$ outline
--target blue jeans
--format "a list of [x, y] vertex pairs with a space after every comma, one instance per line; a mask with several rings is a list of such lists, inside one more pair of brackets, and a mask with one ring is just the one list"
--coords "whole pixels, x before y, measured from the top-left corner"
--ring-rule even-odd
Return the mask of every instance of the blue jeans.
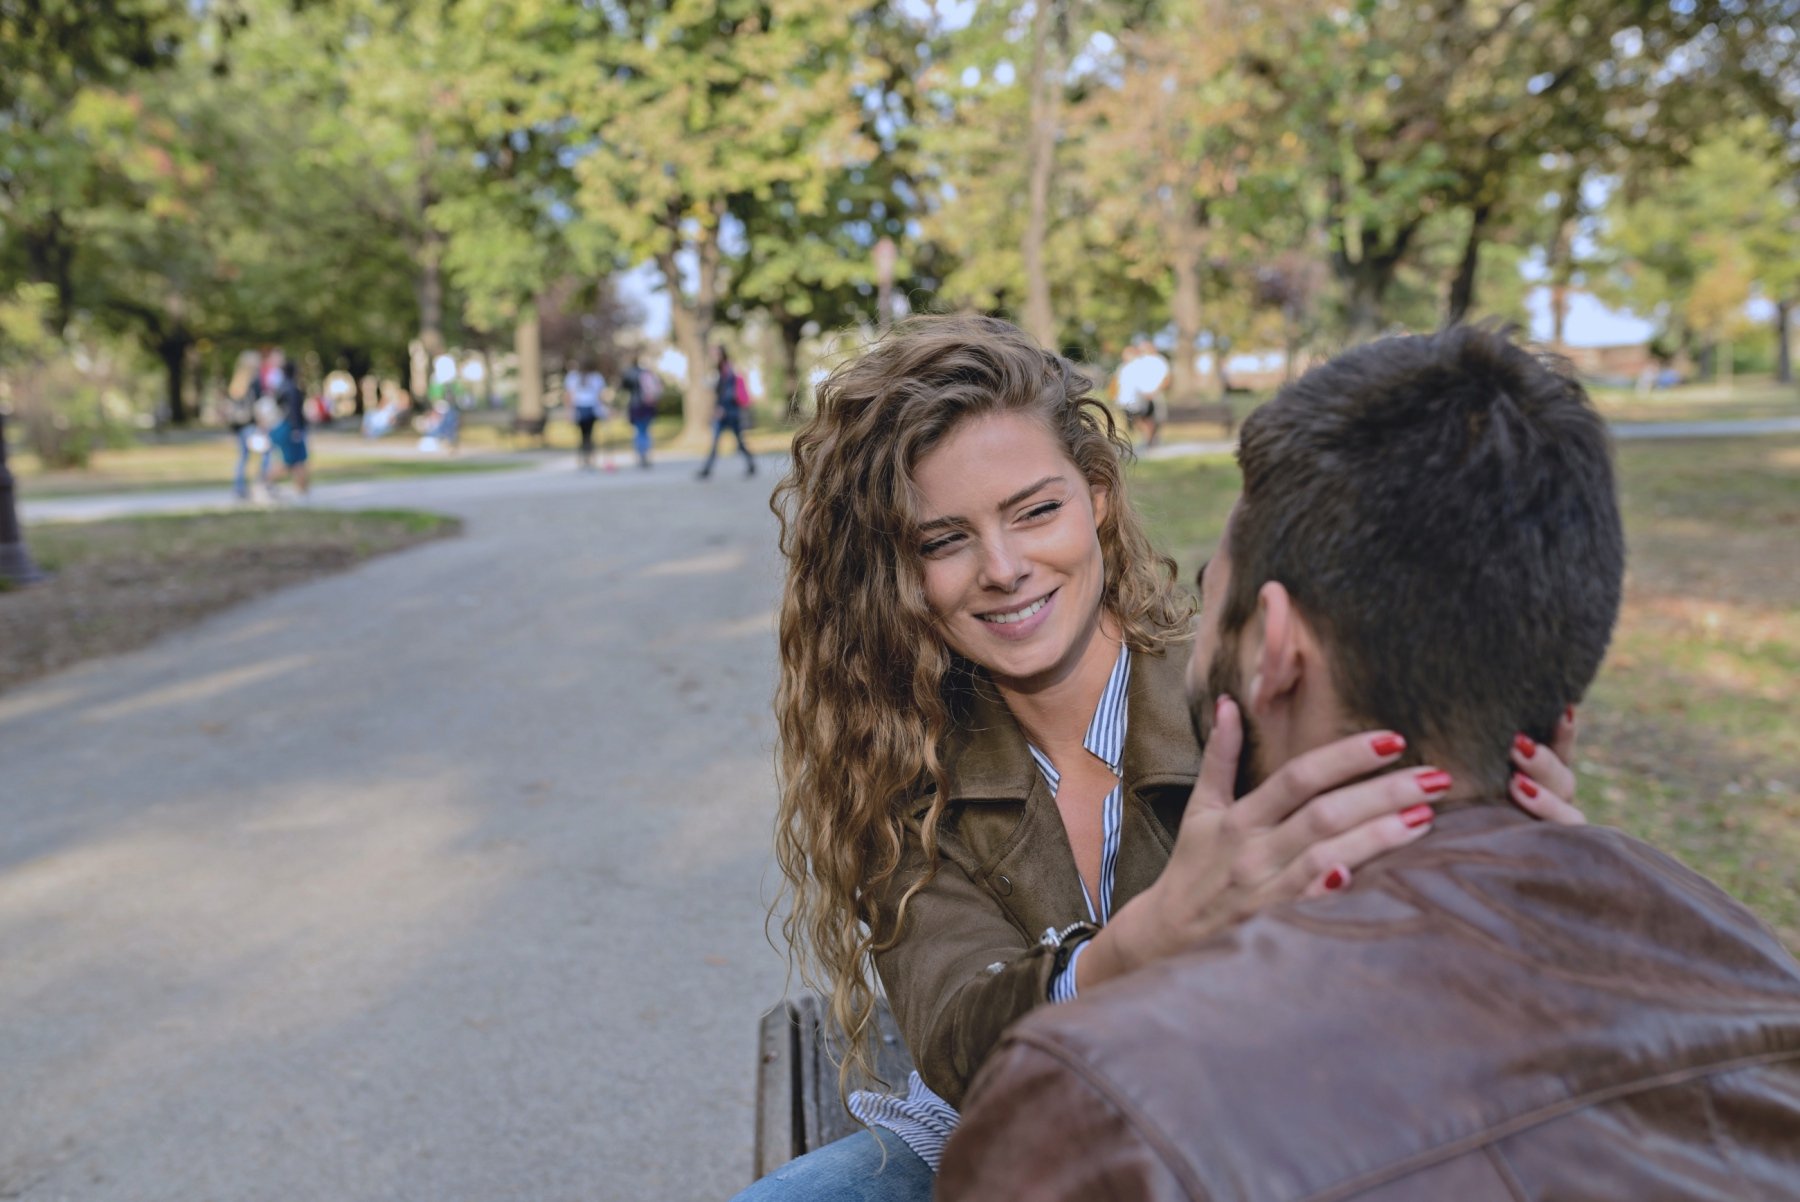
[[[880, 1127], [855, 1133], [791, 1161], [737, 1195], [733, 1202], [930, 1202], [934, 1176], [928, 1165], [893, 1133]], [[884, 1147], [887, 1163], [881, 1162]]]
[[634, 430], [634, 446], [640, 461], [647, 461], [652, 448], [651, 427], [652, 418], [645, 419], [632, 422]]

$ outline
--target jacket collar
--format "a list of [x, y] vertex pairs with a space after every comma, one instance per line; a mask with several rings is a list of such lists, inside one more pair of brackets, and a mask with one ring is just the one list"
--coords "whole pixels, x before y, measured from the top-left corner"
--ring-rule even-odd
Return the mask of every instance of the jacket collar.
[[[1149, 784], [1195, 779], [1200, 759], [1185, 701], [1184, 686], [1187, 644], [1175, 644], [1157, 652], [1134, 651], [1128, 694], [1128, 724], [1122, 765], [1128, 791]], [[985, 672], [976, 674], [964, 718], [946, 753], [949, 802], [1024, 802], [1040, 776], [1020, 727]]]

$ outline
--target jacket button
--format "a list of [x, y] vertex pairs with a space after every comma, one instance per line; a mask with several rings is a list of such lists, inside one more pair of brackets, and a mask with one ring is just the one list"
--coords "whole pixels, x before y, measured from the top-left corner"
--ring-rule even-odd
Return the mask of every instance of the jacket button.
[[1006, 875], [1002, 874], [997, 876], [994, 880], [994, 885], [997, 892], [1002, 896], [1009, 896], [1012, 891], [1012, 883]]

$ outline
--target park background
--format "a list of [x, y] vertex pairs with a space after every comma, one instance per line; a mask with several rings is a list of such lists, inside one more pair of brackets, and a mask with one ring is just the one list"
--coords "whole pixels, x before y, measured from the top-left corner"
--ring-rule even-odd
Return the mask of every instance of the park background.
[[[726, 346], [756, 382], [754, 445], [772, 470], [823, 374], [905, 312], [971, 310], [1009, 315], [1106, 382], [1131, 339], [1151, 337], [1171, 362], [1172, 428], [1130, 478], [1157, 540], [1191, 576], [1236, 489], [1231, 426], [1305, 364], [1368, 336], [1480, 318], [1515, 322], [1580, 368], [1616, 432], [1631, 557], [1625, 612], [1609, 663], [1582, 711], [1581, 805], [1683, 857], [1800, 942], [1800, 406], [1789, 345], [1800, 284], [1800, 2], [1570, 0], [928, 3], [569, 0], [48, 0], [0, 7], [0, 414], [12, 453], [0, 505], [26, 518], [0, 579], [0, 813], [0, 1197], [724, 1197], [749, 1174], [755, 1017], [791, 984], [761, 925], [771, 896], [773, 605], [780, 571], [764, 475], [694, 482], [714, 403], [703, 361]], [[241, 352], [272, 344], [294, 356], [312, 390], [339, 372], [350, 425], [381, 385], [468, 408], [457, 455], [326, 429], [311, 506], [231, 507], [224, 387]], [[566, 362], [594, 360], [611, 379], [634, 352], [668, 381], [653, 472], [577, 473], [557, 387]]]

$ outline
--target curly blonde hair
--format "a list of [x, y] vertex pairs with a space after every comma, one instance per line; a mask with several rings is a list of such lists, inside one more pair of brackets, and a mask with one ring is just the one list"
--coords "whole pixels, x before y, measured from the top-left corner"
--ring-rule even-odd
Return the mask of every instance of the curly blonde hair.
[[[782, 931], [804, 982], [828, 997], [831, 1020], [845, 1038], [839, 1090], [847, 1092], [853, 1071], [872, 1075], [868, 1050], [877, 997], [871, 980], [872, 956], [897, 940], [911, 898], [936, 869], [936, 831], [947, 787], [941, 755], [977, 668], [952, 656], [925, 601], [911, 472], [922, 457], [968, 419], [1000, 413], [1028, 414], [1052, 432], [1091, 485], [1110, 496], [1098, 533], [1107, 572], [1102, 601], [1133, 650], [1156, 651], [1189, 634], [1194, 603], [1176, 584], [1175, 561], [1155, 552], [1125, 493], [1129, 440], [1074, 366], [1004, 320], [954, 314], [909, 318], [835, 372], [819, 388], [816, 413], [793, 438], [791, 468], [772, 498], [787, 572], [779, 619], [777, 859], [784, 875]], [[888, 913], [879, 905], [902, 861], [907, 810], [935, 791], [920, 830], [929, 869]]]

